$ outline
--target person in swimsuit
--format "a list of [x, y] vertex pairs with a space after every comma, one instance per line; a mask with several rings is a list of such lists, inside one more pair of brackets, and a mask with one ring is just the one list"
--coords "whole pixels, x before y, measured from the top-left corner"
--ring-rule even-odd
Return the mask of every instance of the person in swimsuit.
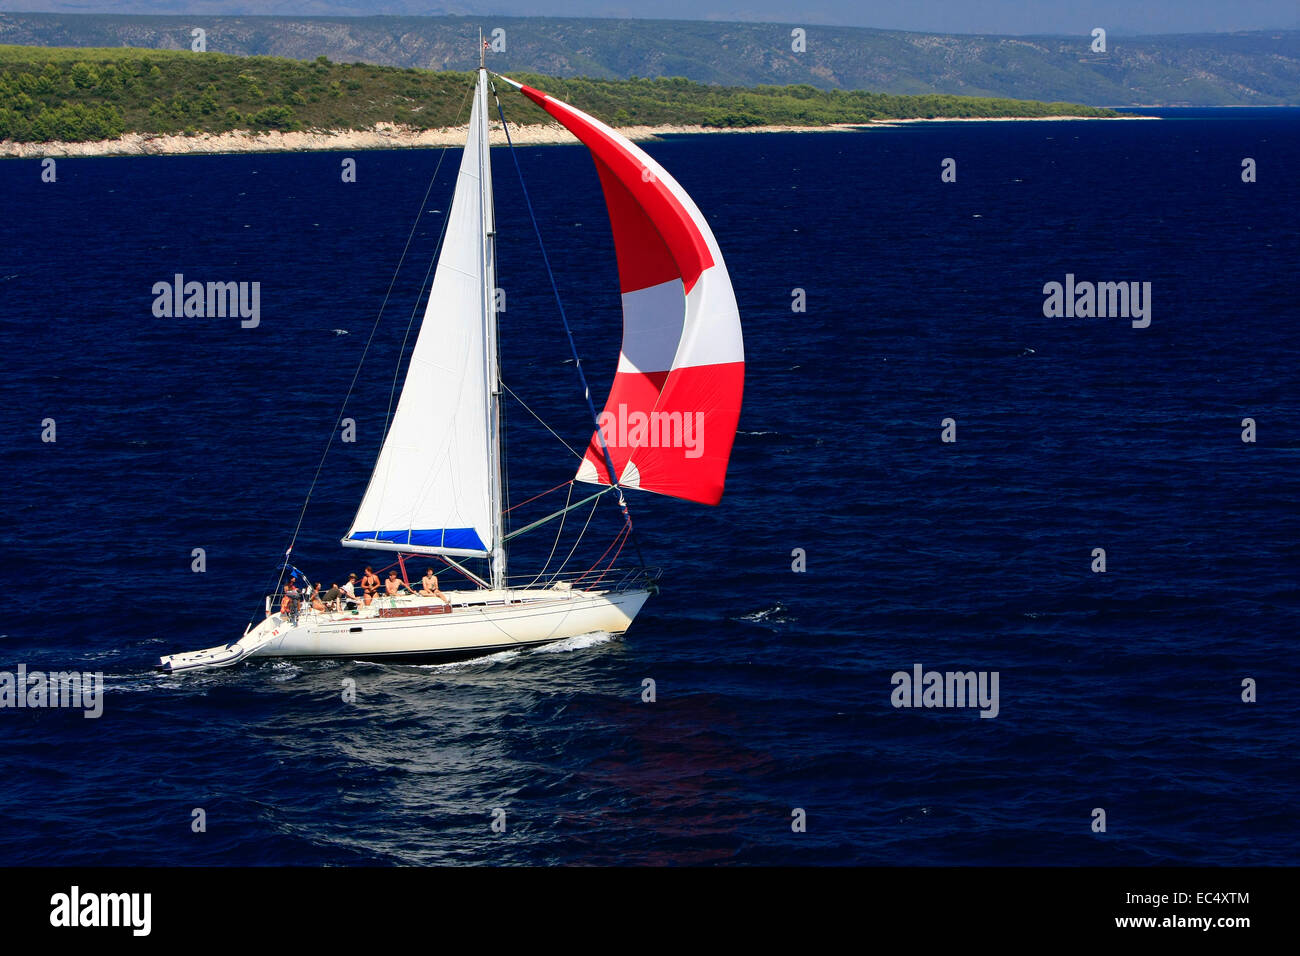
[[371, 567], [368, 565], [365, 569], [365, 573], [361, 580], [361, 585], [364, 592], [364, 602], [366, 606], [370, 605], [375, 597], [380, 586], [380, 580]]
[[323, 583], [318, 581], [311, 592], [311, 603], [313, 610], [322, 613], [326, 611], [325, 603], [322, 599]]
[[438, 597], [442, 600], [450, 607], [451, 603], [444, 593], [440, 591], [438, 584], [438, 580], [432, 568], [428, 568], [422, 580], [422, 588], [419, 593], [423, 596], [434, 596]]

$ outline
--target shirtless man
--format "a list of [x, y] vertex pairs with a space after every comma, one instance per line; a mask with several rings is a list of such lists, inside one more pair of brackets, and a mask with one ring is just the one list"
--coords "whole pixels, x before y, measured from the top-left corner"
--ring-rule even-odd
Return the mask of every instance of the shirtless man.
[[371, 567], [367, 566], [365, 569], [365, 573], [361, 580], [361, 585], [364, 592], [364, 602], [366, 606], [370, 606], [380, 586], [380, 580]]
[[451, 603], [444, 593], [439, 590], [438, 581], [433, 569], [429, 568], [422, 580], [422, 590], [419, 592], [421, 596], [434, 596], [438, 597], [442, 600], [450, 607]]
[[385, 583], [385, 588], [388, 595], [392, 597], [397, 596], [399, 588], [405, 588], [409, 593], [415, 594], [406, 583], [397, 577], [397, 572], [393, 569], [389, 574], [388, 578]]

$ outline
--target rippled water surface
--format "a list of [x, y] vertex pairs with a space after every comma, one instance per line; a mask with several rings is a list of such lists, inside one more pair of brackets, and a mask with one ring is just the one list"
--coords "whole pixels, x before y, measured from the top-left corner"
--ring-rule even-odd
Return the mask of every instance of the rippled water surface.
[[[649, 146], [706, 210], [728, 262], [746, 327], [746, 400], [723, 505], [713, 509], [634, 493], [639, 542], [665, 583], [624, 638], [592, 634], [551, 647], [447, 666], [264, 662], [172, 677], [149, 670], [159, 654], [214, 645], [241, 633], [279, 559], [417, 210], [426, 209], [352, 401], [359, 441], [333, 449], [294, 552], [296, 563], [329, 580], [365, 559], [338, 547], [378, 449], [397, 354], [440, 228], [458, 155], [451, 150], [425, 203], [437, 151], [358, 153], [358, 182], [340, 183], [340, 154], [58, 160], [58, 183], [42, 184], [37, 162], [0, 162], [0, 278], [6, 613], [0, 623], [0, 668], [103, 670], [107, 688], [103, 717], [37, 710], [0, 711], [0, 862], [171, 864], [671, 863], [1102, 864], [1296, 862], [1296, 659], [1300, 326], [1296, 321], [1300, 124], [1294, 110], [1177, 113], [1162, 122], [951, 124], [858, 133], [684, 137]], [[519, 154], [587, 367], [603, 394], [617, 358], [620, 316], [607, 224], [590, 159], [576, 147], [530, 147]], [[496, 156], [505, 381], [572, 445], [590, 431], [513, 170]], [[1000, 711], [893, 709], [891, 674], [914, 666], [999, 672]], [[261, 282], [261, 321], [154, 318], [151, 287], [173, 277]], [[1152, 321], [1044, 318], [1042, 286], [1065, 278], [1152, 282]], [[516, 502], [568, 479], [573, 459], [518, 406], [510, 406], [511, 497]], [[544, 534], [520, 547], [517, 569], [542, 562], [553, 540]], [[940, 183], [942, 158], [957, 159], [958, 182]], [[1245, 156], [1258, 160], [1259, 182], [1240, 182]], [[1258, 703], [1241, 702], [1242, 679], [1257, 681]], [[1244, 417], [1257, 420], [1258, 442], [1240, 441]], [[507, 810], [507, 832], [490, 831], [492, 809]], [[191, 833], [192, 809], [206, 810], [207, 833]], [[957, 443], [938, 440], [946, 417], [957, 421]], [[1089, 831], [1096, 807], [1107, 810], [1107, 833]], [[44, 418], [57, 421], [57, 442], [39, 441]], [[807, 811], [807, 833], [791, 832], [793, 809]], [[808, 311], [791, 312], [792, 289], [804, 289]], [[207, 572], [190, 571], [196, 547], [206, 549]], [[1109, 568], [1090, 573], [1099, 546]]]

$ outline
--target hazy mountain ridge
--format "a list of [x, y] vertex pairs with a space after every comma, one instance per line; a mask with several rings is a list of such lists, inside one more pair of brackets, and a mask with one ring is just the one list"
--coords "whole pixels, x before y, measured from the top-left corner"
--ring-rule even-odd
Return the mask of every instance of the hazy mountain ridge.
[[791, 50], [791, 25], [686, 21], [490, 17], [233, 17], [0, 13], [0, 43], [57, 46], [132, 46], [187, 50], [193, 27], [206, 30], [208, 51], [248, 55], [262, 54], [309, 60], [324, 54], [332, 60], [442, 69], [465, 69], [474, 65], [477, 28], [505, 30], [506, 51], [491, 55], [496, 70], [607, 78], [681, 76], [703, 83], [743, 86], [806, 83], [823, 88], [867, 89], [893, 93], [941, 93], [1079, 102], [1095, 105], [1300, 105], [1300, 31], [1126, 37], [1108, 36], [1106, 54], [1091, 53], [1089, 36], [1035, 37], [947, 35], [808, 25], [806, 53]]

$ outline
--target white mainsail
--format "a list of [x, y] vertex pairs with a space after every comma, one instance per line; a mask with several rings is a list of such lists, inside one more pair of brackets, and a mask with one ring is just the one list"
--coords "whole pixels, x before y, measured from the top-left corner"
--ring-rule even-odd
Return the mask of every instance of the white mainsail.
[[489, 558], [500, 547], [496, 339], [491, 290], [494, 278], [490, 241], [494, 230], [487, 140], [486, 83], [481, 75], [441, 252], [423, 320], [394, 416], [361, 505], [342, 544], [383, 550]]
[[[168, 671], [231, 666], [251, 657], [319, 658], [391, 661], [456, 660], [547, 643], [596, 631], [624, 634], [656, 586], [658, 572], [647, 568], [606, 581], [623, 545], [605, 567], [562, 577], [563, 563], [545, 584], [511, 588], [506, 585], [495, 284], [495, 232], [488, 139], [487, 82], [480, 34], [480, 68], [467, 138], [435, 276], [399, 400], [362, 502], [342, 544], [401, 553], [438, 554], [480, 586], [436, 595], [405, 594], [343, 607], [301, 606], [285, 595], [279, 611], [267, 600], [265, 620], [250, 624], [240, 640], [199, 651], [164, 656], [158, 664]], [[606, 448], [594, 443], [578, 476], [714, 504], [721, 495], [743, 389], [743, 347], [730, 280], [708, 223], [676, 181], [640, 149], [586, 114], [531, 88], [506, 80], [574, 131], [592, 152], [609, 209], [625, 309], [623, 352], [606, 408], [680, 421], [680, 444], [641, 440], [628, 429], [597, 423]], [[456, 557], [488, 558], [490, 582], [465, 569]], [[620, 491], [625, 523], [611, 547], [631, 537], [632, 526]], [[579, 502], [513, 533], [519, 534], [587, 503]], [[687, 438], [688, 413], [697, 439], [708, 436], [708, 448]]]

